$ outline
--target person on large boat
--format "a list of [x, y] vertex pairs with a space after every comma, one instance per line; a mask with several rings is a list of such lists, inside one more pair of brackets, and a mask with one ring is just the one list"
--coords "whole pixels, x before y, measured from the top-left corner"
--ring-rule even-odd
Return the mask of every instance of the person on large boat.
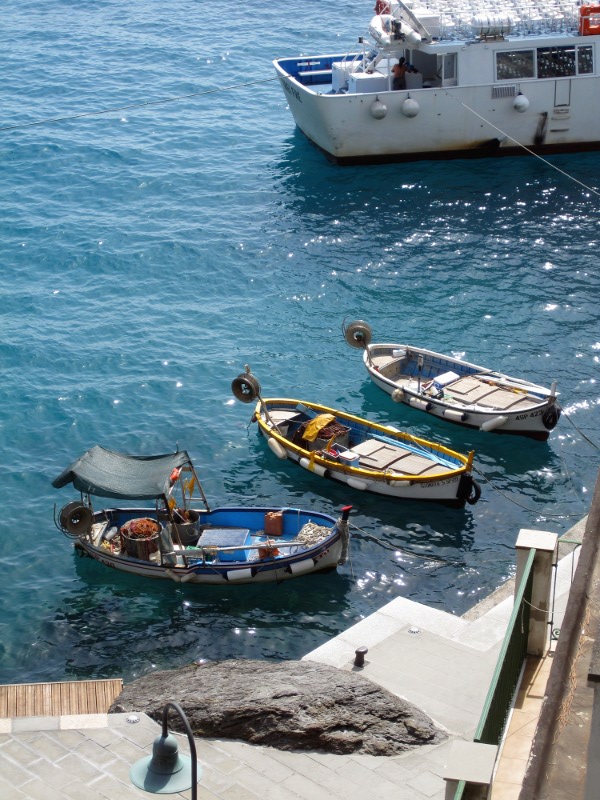
[[392, 69], [393, 78], [392, 87], [395, 90], [399, 90], [406, 89], [406, 82], [405, 75], [408, 68], [404, 57], [401, 57], [397, 65], [396, 63]]
[[375, 5], [374, 10], [377, 15], [385, 14], [389, 14], [391, 9], [388, 0], [377, 0]]

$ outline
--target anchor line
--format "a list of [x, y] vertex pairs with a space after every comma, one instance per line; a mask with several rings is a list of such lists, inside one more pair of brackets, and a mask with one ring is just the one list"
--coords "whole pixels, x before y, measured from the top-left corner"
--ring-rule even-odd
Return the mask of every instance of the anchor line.
[[[428, 555], [417, 553], [413, 551], [384, 543], [381, 539], [367, 532], [354, 524], [350, 523], [349, 526], [353, 529], [359, 532], [368, 540], [373, 540], [384, 549], [405, 554], [417, 558], [429, 561], [438, 562], [435, 566], [440, 566], [446, 564], [454, 566], [461, 566], [462, 562], [455, 560], [442, 558], [437, 556]], [[403, 569], [402, 565], [398, 565]]]
[[571, 514], [555, 514], [530, 508], [516, 501], [496, 486], [477, 467], [473, 466], [473, 471], [477, 473], [481, 479], [482, 479], [495, 491], [510, 502], [528, 512], [538, 514], [543, 517], [548, 518], [566, 519], [571, 518], [581, 518], [581, 513]]
[[95, 111], [84, 112], [76, 114], [44, 119], [32, 122], [5, 126], [0, 127], [0, 132], [27, 128], [35, 126], [73, 120], [93, 116], [97, 116], [164, 104], [176, 102], [190, 98], [199, 97], [220, 92], [224, 92], [278, 80], [278, 76], [228, 86], [205, 90], [184, 95], [176, 96], [159, 100], [147, 101], [139, 103], [134, 103], [118, 107]]
[[578, 428], [568, 414], [562, 408], [562, 414], [568, 419], [571, 424], [583, 439], [587, 441], [590, 445], [596, 449], [600, 449], [600, 447]]
[[465, 103], [445, 90], [446, 94], [466, 109], [504, 136], [509, 139], [528, 153], [543, 162], [544, 164], [558, 172], [568, 179], [578, 184], [586, 190], [599, 197], [600, 197], [600, 192], [587, 185], [581, 181], [553, 164], [517, 140], [509, 134], [494, 124]]

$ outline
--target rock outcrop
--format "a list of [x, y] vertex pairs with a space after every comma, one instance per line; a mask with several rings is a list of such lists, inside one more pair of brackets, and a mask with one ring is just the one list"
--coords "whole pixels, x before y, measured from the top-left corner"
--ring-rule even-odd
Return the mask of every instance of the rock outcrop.
[[[313, 750], [338, 754], [361, 753], [376, 755], [393, 755], [420, 745], [440, 742], [447, 736], [421, 711], [355, 672], [349, 672], [309, 661], [270, 662], [249, 660], [230, 660], [199, 665], [193, 664], [179, 669], [152, 673], [127, 685], [111, 707], [110, 712], [144, 712], [160, 723], [164, 706], [169, 702], [177, 702], [185, 712], [195, 736], [239, 740], [286, 750]], [[176, 713], [169, 714], [169, 729], [184, 731]]]

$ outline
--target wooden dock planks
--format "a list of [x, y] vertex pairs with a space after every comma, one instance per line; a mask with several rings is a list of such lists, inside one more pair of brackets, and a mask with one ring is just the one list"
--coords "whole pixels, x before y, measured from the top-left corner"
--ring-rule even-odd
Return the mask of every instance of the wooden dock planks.
[[8, 719], [18, 717], [76, 715], [106, 713], [112, 703], [121, 693], [123, 684], [122, 679], [91, 680], [60, 682], [0, 685], [0, 718]]

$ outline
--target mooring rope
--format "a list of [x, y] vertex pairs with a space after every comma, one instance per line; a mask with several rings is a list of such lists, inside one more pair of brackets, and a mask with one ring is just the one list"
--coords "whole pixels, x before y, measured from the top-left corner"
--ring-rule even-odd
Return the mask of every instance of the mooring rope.
[[69, 121], [86, 117], [103, 115], [152, 106], [171, 103], [191, 98], [203, 96], [220, 92], [224, 92], [246, 87], [270, 82], [278, 79], [277, 75], [269, 78], [201, 91], [179, 96], [171, 97], [160, 100], [147, 101], [139, 103], [134, 103], [118, 107], [95, 111], [84, 112], [76, 114], [57, 117], [49, 118], [27, 123], [21, 123], [0, 127], [0, 132], [19, 129], [65, 121]]
[[594, 189], [553, 164], [527, 147], [462, 101], [454, 95], [445, 90], [446, 94], [462, 106], [498, 132], [503, 136], [509, 139], [529, 154], [540, 160], [547, 166], [557, 171], [565, 177], [578, 184], [586, 190], [600, 198], [600, 192]]

